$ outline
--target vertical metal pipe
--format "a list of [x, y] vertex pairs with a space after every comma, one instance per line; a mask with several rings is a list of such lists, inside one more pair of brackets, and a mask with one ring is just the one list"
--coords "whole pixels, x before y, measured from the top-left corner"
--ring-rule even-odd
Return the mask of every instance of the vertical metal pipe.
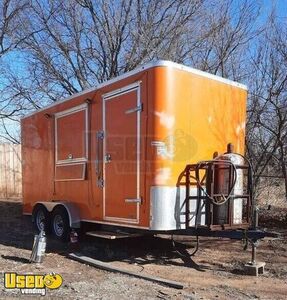
[[253, 209], [253, 220], [252, 225], [253, 229], [257, 229], [258, 227], [259, 211], [258, 207], [255, 206]]
[[252, 241], [252, 261], [251, 259], [252, 264], [256, 264], [256, 249], [255, 242]]
[[234, 151], [234, 147], [232, 143], [228, 143], [227, 146], [227, 153], [233, 153]]
[[186, 221], [185, 219], [186, 226], [186, 230], [189, 226], [189, 221], [190, 209], [189, 205], [190, 197], [190, 168], [188, 165], [186, 172]]

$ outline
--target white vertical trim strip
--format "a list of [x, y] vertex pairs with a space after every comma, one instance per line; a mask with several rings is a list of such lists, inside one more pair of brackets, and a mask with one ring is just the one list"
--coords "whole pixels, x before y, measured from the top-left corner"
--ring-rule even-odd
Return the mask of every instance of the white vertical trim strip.
[[[141, 138], [140, 134], [141, 124], [141, 110], [138, 110], [137, 113], [137, 199], [140, 199], [140, 153], [141, 155], [140, 151], [141, 143], [140, 145]], [[139, 83], [137, 90], [137, 106], [139, 107], [141, 104], [141, 87]], [[137, 218], [139, 221], [139, 203], [137, 203]]]
[[103, 143], [103, 147], [102, 156], [103, 154], [102, 160], [103, 164], [102, 162], [103, 171], [102, 169], [103, 174], [102, 178], [103, 182], [103, 200], [102, 198], [103, 204], [103, 219], [104, 219], [106, 215], [105, 206], [105, 200], [106, 196], [105, 183], [105, 162], [106, 144], [106, 109], [104, 95], [102, 97], [103, 115], [102, 113], [103, 123]]

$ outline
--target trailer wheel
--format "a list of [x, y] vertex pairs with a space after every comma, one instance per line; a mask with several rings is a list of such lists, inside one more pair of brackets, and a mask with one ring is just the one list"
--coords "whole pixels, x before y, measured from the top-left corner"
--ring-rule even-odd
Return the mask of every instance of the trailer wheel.
[[49, 213], [46, 208], [42, 205], [36, 205], [33, 211], [33, 221], [36, 230], [40, 232], [42, 230], [44, 230], [46, 234], [49, 233], [50, 229], [50, 218]]
[[67, 212], [65, 208], [60, 206], [58, 206], [52, 211], [51, 224], [51, 229], [53, 234], [56, 239], [63, 241], [67, 241], [69, 236], [70, 231], [71, 229], [69, 223], [69, 217]]

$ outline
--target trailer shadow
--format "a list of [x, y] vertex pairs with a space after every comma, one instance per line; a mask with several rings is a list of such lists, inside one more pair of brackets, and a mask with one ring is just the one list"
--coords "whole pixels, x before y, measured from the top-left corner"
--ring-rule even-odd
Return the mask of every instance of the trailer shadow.
[[[112, 240], [97, 239], [90, 237], [86, 237], [81, 242], [79, 251], [82, 255], [90, 257], [94, 259], [106, 262], [120, 261], [144, 267], [146, 265], [154, 264], [155, 265], [178, 266], [194, 269], [198, 271], [203, 272], [210, 270], [217, 272], [226, 272], [228, 269], [219, 262], [215, 262], [211, 263], [208, 259], [203, 260], [200, 251], [206, 248], [214, 248], [215, 252], [218, 249], [235, 249], [240, 251], [240, 246], [236, 240], [232, 240], [216, 238], [202, 238], [200, 241], [199, 255], [192, 256], [196, 246], [195, 237], [178, 237], [175, 243], [176, 247], [175, 248], [169, 236], [143, 236], [124, 239]], [[241, 268], [231, 271], [237, 274], [241, 273]]]
[[[152, 236], [145, 236], [114, 240], [106, 240], [82, 235], [78, 244], [63, 243], [53, 239], [48, 236], [46, 253], [56, 253], [65, 256], [72, 252], [80, 252], [84, 255], [99, 260], [107, 262], [120, 261], [144, 267], [149, 264], [172, 266], [182, 266], [202, 272], [211, 268], [207, 264], [197, 263], [190, 255], [193, 251], [195, 246], [194, 241], [190, 241], [186, 244], [180, 243], [176, 243], [176, 249], [169, 238], [156, 237]], [[31, 251], [35, 234], [30, 217], [22, 215], [22, 203], [19, 201], [13, 201], [7, 200], [5, 201], [0, 201], [0, 247], [3, 245]], [[10, 260], [27, 264], [29, 252], [23, 250], [23, 257], [17, 257], [12, 255], [1, 255], [1, 259]], [[219, 265], [217, 270], [222, 270]]]
[[[182, 246], [176, 252], [170, 240], [148, 236], [110, 241], [106, 240], [98, 239], [86, 236], [82, 236], [79, 245], [74, 245], [62, 243], [49, 237], [47, 239], [47, 253], [57, 253], [62, 255], [66, 255], [71, 252], [75, 251], [75, 247], [85, 255], [92, 257], [96, 259], [108, 262], [121, 260], [131, 264], [146, 265], [144, 264], [177, 265], [184, 265], [202, 271], [204, 267], [197, 264], [188, 256], [186, 246]], [[22, 215], [22, 202], [13, 200], [2, 200], [0, 203], [0, 246], [3, 245], [27, 250], [31, 250], [36, 232], [33, 228], [30, 217]], [[18, 257], [11, 255], [1, 255], [1, 259], [10, 260], [17, 262], [28, 263], [27, 257]], [[181, 258], [181, 262], [178, 262], [177, 258]], [[182, 255], [178, 255], [181, 251]]]
[[[31, 250], [33, 245], [34, 235], [37, 233], [34, 229], [32, 225], [30, 216], [23, 216], [22, 211], [22, 202], [19, 200], [0, 200], [0, 248], [1, 250], [1, 245], [11, 247], [13, 247], [25, 250]], [[48, 238], [47, 248], [47, 252], [66, 253], [69, 249], [69, 245], [66, 245], [58, 241]], [[17, 257], [1, 255], [1, 259], [13, 260], [20, 262], [26, 262], [26, 258]]]
[[21, 257], [13, 256], [5, 255], [1, 255], [1, 258], [6, 260], [10, 260], [15, 262], [19, 262], [25, 264], [29, 263], [30, 261], [29, 259]]
[[19, 201], [11, 200], [2, 201], [0, 203], [0, 244], [13, 247], [25, 249], [30, 249], [33, 242], [33, 232], [31, 224], [29, 222], [28, 218], [22, 215], [22, 203], [18, 200]]
[[108, 241], [110, 240], [103, 240], [88, 238], [81, 242], [80, 250], [81, 254], [97, 260], [106, 261], [104, 262], [122, 261], [132, 265], [144, 266], [149, 264], [162, 265], [167, 265], [183, 266], [195, 269], [202, 272], [205, 270], [205, 266], [197, 264], [192, 258], [189, 253], [190, 247], [189, 245], [177, 244], [177, 248], [174, 248], [171, 240], [150, 236], [144, 236], [133, 238], [123, 239]]

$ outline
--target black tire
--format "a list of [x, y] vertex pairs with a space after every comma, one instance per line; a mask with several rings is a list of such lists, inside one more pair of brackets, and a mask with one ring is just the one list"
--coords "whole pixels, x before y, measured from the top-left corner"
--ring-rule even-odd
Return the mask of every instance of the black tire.
[[56, 206], [52, 212], [51, 219], [51, 229], [53, 236], [57, 239], [62, 241], [66, 241], [69, 239], [69, 235], [71, 230], [69, 223], [69, 217], [67, 212], [65, 208], [60, 206], [57, 207]]
[[42, 205], [36, 205], [33, 211], [33, 222], [35, 229], [39, 232], [42, 230], [44, 230], [47, 235], [50, 231], [50, 215], [46, 208]]

